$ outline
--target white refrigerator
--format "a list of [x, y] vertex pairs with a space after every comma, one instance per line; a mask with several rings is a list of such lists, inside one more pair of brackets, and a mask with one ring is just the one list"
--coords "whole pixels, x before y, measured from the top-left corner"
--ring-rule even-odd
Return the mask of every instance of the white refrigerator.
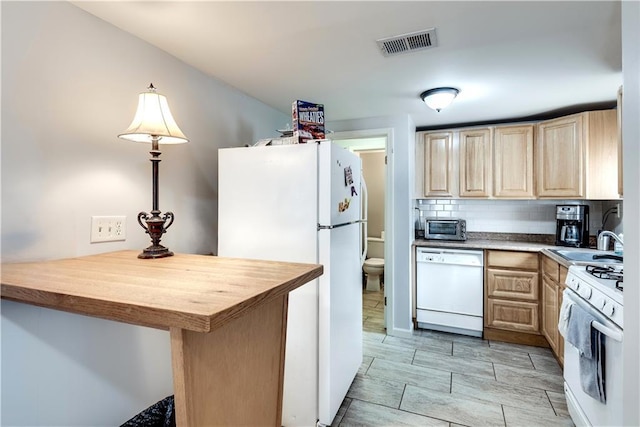
[[285, 360], [282, 425], [289, 426], [330, 425], [342, 402], [362, 362], [362, 265], [366, 248], [366, 210], [362, 208], [366, 187], [361, 176], [361, 162], [358, 156], [327, 141], [304, 144], [260, 147], [228, 148], [219, 150], [218, 256], [323, 264], [324, 275], [292, 292], [289, 297]]

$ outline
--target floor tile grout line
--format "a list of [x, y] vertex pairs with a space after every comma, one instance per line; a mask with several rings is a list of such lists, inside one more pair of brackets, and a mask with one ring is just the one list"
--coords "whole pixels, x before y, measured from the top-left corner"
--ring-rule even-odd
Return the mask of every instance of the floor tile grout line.
[[401, 410], [402, 402], [403, 399], [406, 391], [407, 384], [405, 383], [403, 387], [402, 395], [401, 396], [398, 405], [398, 410]]
[[504, 426], [505, 427], [507, 427], [506, 415], [504, 411], [504, 406], [506, 405], [502, 404], [501, 405], [501, 409], [503, 418]]
[[[398, 410], [406, 413], [416, 415], [427, 418], [442, 421], [451, 424], [453, 423], [459, 425], [464, 425], [453, 421], [447, 419], [434, 417], [435, 416], [426, 415], [421, 413], [410, 411], [405, 409], [401, 409], [399, 408]], [[405, 384], [405, 390], [407, 385], [409, 385], [410, 384]], [[385, 405], [381, 405], [379, 406], [383, 406]], [[403, 396], [404, 398], [404, 393]], [[402, 404], [402, 399], [401, 402]]]
[[553, 410], [555, 415], [558, 416], [559, 416], [558, 412], [557, 412], [555, 407], [549, 395], [548, 390], [544, 390], [550, 405]]
[[534, 362], [532, 356], [531, 358], [531, 353], [527, 353], [529, 359], [532, 365], [534, 370], [538, 370], [537, 369]]

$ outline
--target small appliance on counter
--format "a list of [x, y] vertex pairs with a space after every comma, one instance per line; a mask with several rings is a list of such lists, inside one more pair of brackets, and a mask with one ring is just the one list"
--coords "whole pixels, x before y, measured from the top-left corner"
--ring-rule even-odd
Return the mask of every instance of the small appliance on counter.
[[415, 225], [414, 229], [415, 231], [415, 238], [418, 239], [424, 239], [425, 237], [425, 222], [424, 211], [419, 209], [420, 208], [416, 208], [414, 209], [418, 212], [417, 213], [415, 220]]
[[556, 205], [556, 246], [585, 247], [589, 246], [589, 205]]
[[446, 219], [426, 218], [424, 222], [424, 238], [428, 240], [442, 240], [463, 241], [467, 241], [466, 222], [464, 219]]

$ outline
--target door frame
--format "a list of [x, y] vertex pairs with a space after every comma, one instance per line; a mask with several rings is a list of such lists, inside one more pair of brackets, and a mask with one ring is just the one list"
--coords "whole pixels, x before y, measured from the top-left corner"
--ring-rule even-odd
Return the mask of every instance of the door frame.
[[[384, 280], [384, 295], [385, 299], [384, 314], [384, 323], [387, 331], [393, 330], [393, 289], [394, 285], [393, 280], [394, 275], [393, 248], [394, 235], [393, 224], [393, 211], [394, 195], [392, 179], [393, 173], [393, 128], [382, 128], [378, 129], [337, 132], [332, 133], [327, 136], [334, 142], [340, 141], [344, 145], [344, 141], [353, 140], [366, 140], [384, 138], [385, 140], [384, 147], [386, 159], [385, 182], [385, 216], [384, 220], [385, 228], [385, 232], [384, 253], [385, 257]], [[350, 148], [355, 148], [359, 145], [350, 146], [346, 145]], [[371, 149], [375, 148], [380, 149], [383, 147], [371, 147]]]

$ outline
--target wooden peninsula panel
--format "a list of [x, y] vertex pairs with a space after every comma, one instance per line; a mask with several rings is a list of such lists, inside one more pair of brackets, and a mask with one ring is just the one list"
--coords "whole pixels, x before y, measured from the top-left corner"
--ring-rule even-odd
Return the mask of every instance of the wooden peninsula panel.
[[172, 257], [150, 260], [137, 259], [137, 251], [120, 251], [111, 253], [51, 261], [2, 265], [1, 294], [4, 299], [55, 309], [139, 325], [170, 330], [177, 425], [182, 426], [225, 425], [281, 425], [281, 415], [288, 292], [322, 275], [322, 265], [225, 258], [210, 256], [178, 254]]

